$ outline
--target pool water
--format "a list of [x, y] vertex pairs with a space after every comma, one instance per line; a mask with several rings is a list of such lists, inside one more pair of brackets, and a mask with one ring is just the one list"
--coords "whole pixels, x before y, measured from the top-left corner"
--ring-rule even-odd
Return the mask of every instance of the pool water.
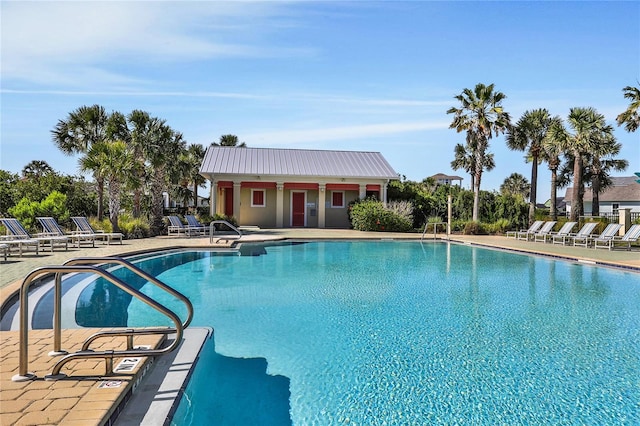
[[[195, 305], [194, 325], [214, 327], [214, 336], [198, 364], [172, 423], [176, 424], [259, 425], [400, 424], [640, 424], [640, 274], [455, 244], [380, 241], [376, 242], [316, 242], [255, 247], [243, 256], [219, 256], [214, 253], [176, 254], [190, 260], [162, 272], [158, 277], [187, 295]], [[134, 299], [127, 308], [129, 326], [171, 324]], [[184, 315], [184, 309], [154, 287], [144, 286], [143, 291]], [[145, 270], [163, 258], [139, 263]]]

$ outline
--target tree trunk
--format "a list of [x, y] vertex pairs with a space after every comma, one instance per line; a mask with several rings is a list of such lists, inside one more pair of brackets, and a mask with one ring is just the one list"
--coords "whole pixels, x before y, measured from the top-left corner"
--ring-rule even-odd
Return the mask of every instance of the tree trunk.
[[557, 169], [551, 169], [551, 193], [550, 191], [551, 201], [550, 211], [552, 220], [557, 220]]
[[150, 231], [152, 236], [157, 236], [161, 234], [164, 229], [163, 216], [163, 198], [162, 194], [164, 186], [164, 172], [161, 170], [156, 170], [152, 176], [151, 189], [151, 216]]
[[582, 155], [579, 151], [574, 151], [574, 168], [573, 172], [574, 176], [573, 183], [573, 189], [571, 205], [571, 213], [570, 217], [572, 221], [578, 221], [583, 214], [583, 194], [584, 192], [582, 180], [582, 174], [583, 166]]
[[104, 187], [104, 179], [96, 176], [96, 180], [98, 200], [98, 204], [97, 215], [98, 221], [101, 221], [103, 218], [103, 209]]
[[196, 182], [194, 182], [194, 192], [193, 190], [194, 198], [194, 213], [196, 213], [198, 212], [197, 207], [198, 209], [198, 186]]
[[113, 232], [120, 232], [118, 224], [118, 217], [121, 203], [120, 200], [120, 186], [119, 182], [115, 181], [108, 181], [109, 201], [109, 217], [112, 227]]
[[133, 210], [133, 214], [134, 218], [138, 218], [140, 217], [141, 209], [140, 205], [141, 203], [141, 192], [143, 192], [139, 189], [135, 189], [134, 191]]
[[479, 215], [480, 193], [481, 171], [481, 170], [476, 172], [475, 180], [474, 185], [474, 201], [472, 217], [472, 221], [479, 221]]
[[595, 174], [592, 180], [592, 216], [599, 216], [599, 194], [601, 191], [601, 185], [599, 175]]
[[538, 160], [537, 155], [534, 155], [532, 160], [531, 181], [530, 199], [529, 208], [529, 226], [533, 223], [535, 219], [536, 202], [537, 194], [537, 178]]

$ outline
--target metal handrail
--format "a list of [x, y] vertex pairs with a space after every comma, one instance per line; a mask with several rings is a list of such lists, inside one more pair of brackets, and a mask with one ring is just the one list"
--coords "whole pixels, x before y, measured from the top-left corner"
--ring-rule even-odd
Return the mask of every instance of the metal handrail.
[[[183, 328], [187, 328], [190, 324], [193, 318], [193, 306], [189, 299], [183, 294], [134, 265], [125, 259], [118, 257], [82, 257], [70, 259], [62, 265], [69, 266], [83, 264], [118, 264], [123, 266], [142, 278], [153, 284], [177, 298], [185, 304], [188, 312], [186, 321], [182, 322]], [[61, 296], [57, 293], [54, 296], [54, 350], [49, 354], [53, 356], [67, 353], [61, 349]], [[60, 278], [60, 274], [56, 274], [55, 292], [61, 291]], [[100, 332], [106, 335], [109, 332]]]
[[210, 234], [210, 243], [213, 243], [215, 231], [216, 230], [215, 225], [218, 224], [222, 224], [226, 225], [229, 229], [237, 233], [237, 238], [241, 238], [242, 234], [242, 232], [237, 228], [226, 220], [215, 220], [210, 223], [209, 236]]
[[435, 241], [437, 234], [437, 226], [440, 225], [447, 225], [447, 235], [449, 235], [448, 223], [446, 222], [426, 222], [425, 225], [421, 238], [421, 242], [423, 240], [427, 231], [429, 225], [434, 225], [433, 234], [433, 238]]
[[175, 323], [176, 338], [172, 344], [163, 349], [119, 351], [106, 351], [100, 352], [84, 351], [67, 355], [58, 361], [54, 367], [52, 373], [48, 378], [56, 379], [61, 377], [60, 370], [67, 362], [77, 358], [103, 358], [109, 362], [115, 356], [152, 356], [165, 354], [176, 349], [181, 342], [183, 334], [183, 326], [181, 320], [175, 313], [158, 302], [130, 286], [107, 271], [97, 267], [83, 265], [81, 266], [46, 266], [38, 268], [29, 273], [23, 281], [20, 290], [20, 328], [19, 335], [20, 339], [19, 368], [18, 374], [13, 376], [12, 381], [24, 381], [34, 379], [36, 375], [28, 372], [28, 291], [31, 284], [36, 277], [45, 274], [54, 273], [58, 274], [75, 272], [96, 274], [168, 317]]

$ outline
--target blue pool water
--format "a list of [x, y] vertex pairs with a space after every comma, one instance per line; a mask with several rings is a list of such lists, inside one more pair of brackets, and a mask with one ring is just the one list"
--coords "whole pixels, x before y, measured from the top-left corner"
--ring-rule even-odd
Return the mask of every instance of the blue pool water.
[[[453, 244], [381, 241], [377, 242], [317, 242], [254, 247], [242, 256], [222, 256], [206, 252], [170, 255], [178, 260], [158, 277], [186, 294], [195, 304], [194, 325], [214, 327], [215, 333], [195, 371], [174, 419], [174, 424], [260, 425], [399, 424], [617, 424], [640, 424], [640, 274]], [[135, 300], [127, 308], [130, 325], [170, 324]], [[154, 288], [145, 285], [142, 289], [181, 313], [185, 310]], [[168, 260], [162, 257], [140, 262], [145, 269]]]

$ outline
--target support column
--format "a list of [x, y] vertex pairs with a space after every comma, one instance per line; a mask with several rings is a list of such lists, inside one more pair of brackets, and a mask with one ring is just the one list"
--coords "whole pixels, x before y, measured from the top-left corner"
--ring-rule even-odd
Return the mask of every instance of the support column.
[[366, 184], [360, 184], [359, 187], [359, 197], [360, 199], [364, 199], [366, 196]]
[[284, 182], [276, 182], [277, 189], [276, 194], [276, 228], [283, 228], [284, 204]]
[[619, 231], [619, 235], [622, 236], [626, 233], [631, 226], [631, 208], [620, 208], [618, 209], [619, 217], [619, 222], [622, 226]]
[[326, 194], [326, 184], [319, 184], [318, 203], [318, 228], [325, 228], [326, 218], [325, 220]]
[[388, 186], [388, 182], [383, 185], [382, 186], [382, 201], [384, 206], [388, 205], [387, 204], [387, 196]]
[[233, 186], [233, 215], [236, 219], [239, 226], [241, 223], [241, 199], [240, 201], [241, 195], [241, 183], [234, 181]]
[[213, 181], [211, 182], [210, 193], [210, 216], [213, 216], [212, 217], [216, 214], [217, 202], [218, 186], [217, 182]]

